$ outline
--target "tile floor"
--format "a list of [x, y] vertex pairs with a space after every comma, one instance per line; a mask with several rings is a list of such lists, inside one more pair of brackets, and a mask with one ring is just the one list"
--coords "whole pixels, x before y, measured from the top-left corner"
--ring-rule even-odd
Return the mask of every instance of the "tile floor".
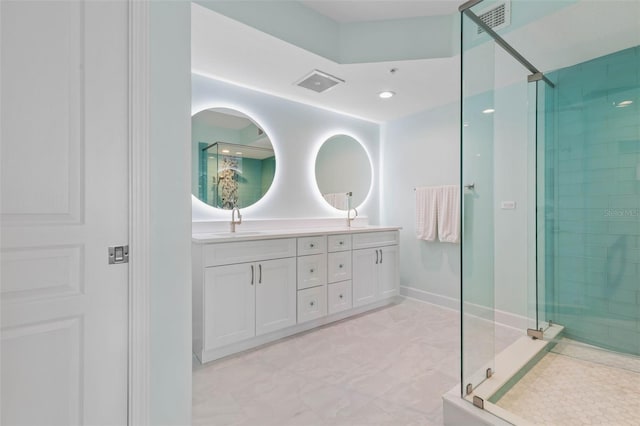
[[[443, 425], [441, 396], [459, 382], [459, 313], [410, 299], [403, 299], [400, 303], [279, 341], [262, 348], [203, 365], [194, 365], [193, 384], [193, 425], [246, 425], [250, 426], [287, 425], [311, 426], [320, 425], [424, 425]], [[497, 333], [496, 349], [500, 350], [521, 334], [516, 331], [507, 329]]]
[[614, 425], [619, 426], [640, 424], [640, 364], [639, 358], [630, 358], [563, 339], [553, 351], [549, 353], [540, 361], [510, 390], [496, 404], [535, 424], [564, 426], [583, 425]]

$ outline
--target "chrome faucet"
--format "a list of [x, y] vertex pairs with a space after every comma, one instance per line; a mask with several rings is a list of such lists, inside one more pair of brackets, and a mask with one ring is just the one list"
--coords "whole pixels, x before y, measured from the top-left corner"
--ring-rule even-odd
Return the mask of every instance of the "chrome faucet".
[[[230, 232], [234, 233], [236, 225], [238, 224], [238, 225], [242, 223], [242, 216], [240, 212], [240, 209], [236, 206], [234, 206], [232, 210], [232, 218], [230, 224]], [[236, 210], [238, 214], [238, 219], [236, 222], [235, 218], [235, 214]]]
[[[358, 212], [356, 208], [352, 208], [347, 211], [347, 226], [349, 227], [351, 226], [351, 222], [358, 216]], [[350, 214], [352, 210], [354, 211], [354, 215], [352, 218]]]
[[[358, 216], [358, 212], [355, 208], [351, 208], [352, 192], [348, 192], [344, 195], [346, 195], [347, 201], [347, 227], [351, 227], [351, 222]], [[351, 211], [352, 209], [355, 213], [353, 217], [350, 216]]]

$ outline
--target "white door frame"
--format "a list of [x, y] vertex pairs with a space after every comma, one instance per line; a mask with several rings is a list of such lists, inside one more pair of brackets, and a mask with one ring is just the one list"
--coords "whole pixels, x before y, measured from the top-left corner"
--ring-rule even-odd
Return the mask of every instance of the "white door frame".
[[150, 395], [149, 391], [150, 381], [150, 272], [149, 218], [150, 210], [149, 190], [150, 186], [149, 169], [150, 142], [149, 137], [150, 110], [149, 99], [149, 0], [128, 0], [129, 6], [129, 179], [129, 237], [130, 253], [129, 276], [128, 403], [128, 425], [145, 426], [150, 424]]

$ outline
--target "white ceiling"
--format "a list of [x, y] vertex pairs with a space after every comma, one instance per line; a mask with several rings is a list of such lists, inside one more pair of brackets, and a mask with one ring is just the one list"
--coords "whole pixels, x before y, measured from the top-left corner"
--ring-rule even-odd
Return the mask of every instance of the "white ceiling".
[[368, 0], [351, 0], [347, 1], [325, 0], [309, 0], [300, 2], [337, 22], [344, 23], [374, 21], [417, 17], [447, 15], [457, 12], [458, 5], [462, 4], [462, 0], [415, 0], [411, 1], [385, 0], [372, 1]]
[[[192, 70], [197, 73], [281, 97], [375, 122], [383, 122], [456, 101], [459, 97], [459, 56], [447, 58], [356, 64], [339, 64], [198, 5], [192, 5]], [[554, 14], [508, 33], [505, 38], [536, 66], [545, 71], [576, 64], [605, 54], [640, 44], [640, 0], [608, 1], [581, 1]], [[313, 1], [313, 7], [326, 7], [325, 13], [335, 14], [334, 19], [349, 20], [357, 5], [361, 19], [373, 19], [377, 9], [391, 8], [397, 12], [385, 11], [387, 19], [395, 13], [421, 15], [427, 5], [443, 7], [442, 3], [458, 4], [459, 2], [366, 1], [352, 0], [339, 2], [331, 1]], [[294, 84], [314, 69], [318, 69], [343, 79], [345, 83], [319, 94]], [[383, 90], [394, 90], [398, 95], [388, 100], [379, 99], [376, 94]], [[495, 87], [512, 83], [498, 72]], [[480, 72], [483, 64], [492, 57], [476, 60], [476, 71]], [[394, 75], [389, 72], [391, 68], [399, 69]], [[598, 22], [598, 31], [594, 30], [593, 22]], [[516, 78], [521, 78], [521, 69]]]
[[[448, 100], [453, 103], [458, 96], [457, 58], [452, 58], [357, 64], [339, 64], [198, 5], [194, 4], [192, 8], [192, 68], [194, 72], [263, 92], [375, 122], [383, 122], [439, 105]], [[313, 70], [317, 69], [340, 78], [346, 82], [323, 93], [318, 93], [296, 86], [296, 82]], [[382, 90], [391, 90], [397, 93], [394, 98], [383, 100], [376, 95]], [[396, 73], [390, 74], [390, 68], [398, 68]]]

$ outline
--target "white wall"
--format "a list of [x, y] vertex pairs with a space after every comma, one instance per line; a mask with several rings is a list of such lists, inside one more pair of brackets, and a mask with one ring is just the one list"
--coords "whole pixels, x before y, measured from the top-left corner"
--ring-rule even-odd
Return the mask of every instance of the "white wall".
[[[454, 103], [383, 124], [381, 137], [382, 177], [381, 215], [383, 223], [402, 225], [401, 238], [401, 286], [407, 287], [410, 295], [455, 308], [459, 308], [460, 286], [460, 245], [417, 240], [415, 229], [415, 200], [414, 187], [460, 183], [460, 162], [459, 103]], [[469, 293], [475, 303], [488, 306], [493, 304], [498, 311], [504, 311], [506, 315], [497, 315], [496, 320], [508, 321], [519, 327], [524, 323], [519, 319], [527, 315], [527, 290], [532, 283], [528, 282], [529, 243], [535, 236], [529, 228], [529, 221], [528, 176], [532, 164], [528, 156], [530, 146], [529, 101], [526, 83], [521, 82], [511, 86], [475, 96], [466, 104], [479, 107], [485, 103], [482, 97], [495, 104], [496, 113], [492, 116], [477, 114], [481, 119], [493, 121], [488, 125], [475, 127], [488, 134], [474, 134], [472, 139], [479, 143], [486, 138], [492, 138], [493, 147], [487, 146], [484, 154], [492, 155], [488, 172], [489, 193], [483, 192], [493, 204], [486, 205], [487, 228], [494, 240], [485, 244], [489, 253], [482, 258], [482, 265], [468, 265], [466, 267], [486, 271], [494, 288], [478, 289], [477, 297]], [[501, 201], [516, 201], [516, 210], [501, 210]], [[474, 122], [465, 131], [474, 131]], [[474, 250], [482, 247], [481, 240]]]
[[[207, 108], [218, 107], [233, 108], [251, 117], [269, 136], [276, 154], [276, 172], [273, 184], [263, 199], [253, 205], [243, 209], [243, 220], [318, 218], [343, 218], [346, 214], [329, 206], [322, 197], [315, 182], [315, 160], [317, 152], [325, 140], [337, 134], [349, 135], [361, 142], [368, 152], [373, 164], [373, 187], [370, 195], [359, 209], [360, 216], [368, 216], [370, 224], [379, 224], [378, 178], [379, 146], [380, 133], [378, 124], [298, 103], [198, 75], [192, 75], [192, 114]], [[230, 221], [230, 212], [212, 208], [193, 197], [193, 221]]]
[[424, 241], [416, 239], [415, 213], [415, 187], [436, 185], [455, 184], [459, 183], [459, 105], [456, 103], [420, 113], [387, 123], [382, 126], [382, 196], [381, 200], [382, 222], [402, 226], [400, 253], [401, 286], [409, 287], [429, 294], [422, 294], [435, 303], [440, 303], [457, 308], [459, 296], [460, 258], [460, 244], [454, 244]]
[[151, 112], [150, 205], [151, 258], [150, 275], [151, 281], [150, 320], [151, 324], [150, 407], [151, 425], [188, 425], [191, 421], [191, 265], [190, 147], [190, 3], [185, 1], [152, 1], [150, 5], [150, 97]]

